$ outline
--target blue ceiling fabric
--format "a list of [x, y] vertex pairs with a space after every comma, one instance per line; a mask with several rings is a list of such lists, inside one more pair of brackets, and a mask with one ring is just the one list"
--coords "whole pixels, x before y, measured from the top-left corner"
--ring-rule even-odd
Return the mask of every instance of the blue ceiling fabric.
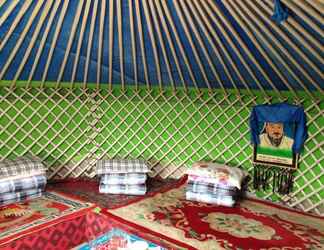
[[283, 21], [285, 21], [288, 17], [288, 9], [282, 4], [280, 0], [274, 0], [274, 13], [272, 17], [273, 20], [279, 24]]
[[[291, 26], [279, 25], [275, 23], [287, 18], [287, 10], [280, 1], [244, 2], [250, 9], [248, 14], [234, 1], [230, 3], [222, 0], [154, 1], [141, 1], [137, 0], [116, 2], [95, 0], [90, 1], [19, 1], [7, 0], [0, 6], [0, 18], [3, 22], [0, 28], [0, 81], [35, 81], [96, 83], [119, 85], [123, 82], [127, 85], [144, 85], [168, 87], [193, 87], [217, 89], [224, 88], [279, 90], [305, 90], [305, 85], [308, 91], [323, 91], [323, 80], [320, 72], [323, 67], [323, 52], [318, 45], [322, 43], [323, 37], [318, 33], [319, 21], [301, 8], [302, 16], [290, 15], [288, 20], [292, 20], [299, 26], [297, 31]], [[275, 7], [274, 22], [265, 10]], [[244, 25], [230, 9], [230, 4], [244, 20]], [[110, 46], [110, 27], [113, 28], [112, 48]], [[286, 58], [284, 66], [279, 57]], [[258, 29], [260, 33], [255, 33], [252, 29]], [[130, 10], [134, 15], [131, 21]], [[262, 16], [256, 10], [262, 10]], [[67, 54], [66, 63], [63, 59]], [[266, 61], [265, 54], [269, 57]]]

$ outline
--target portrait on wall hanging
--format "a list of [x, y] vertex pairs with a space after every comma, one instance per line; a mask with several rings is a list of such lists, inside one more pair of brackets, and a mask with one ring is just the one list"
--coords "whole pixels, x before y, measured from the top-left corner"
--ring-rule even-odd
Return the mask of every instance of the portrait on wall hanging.
[[298, 158], [298, 154], [293, 152], [293, 147], [294, 141], [296, 124], [292, 122], [261, 122], [258, 124], [259, 130], [259, 139], [260, 143], [254, 145], [253, 158], [253, 163], [276, 165], [289, 168], [297, 168]]

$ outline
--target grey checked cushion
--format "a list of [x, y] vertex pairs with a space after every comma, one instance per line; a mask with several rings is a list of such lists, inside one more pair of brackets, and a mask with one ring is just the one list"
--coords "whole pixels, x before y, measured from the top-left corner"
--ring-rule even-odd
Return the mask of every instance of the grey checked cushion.
[[8, 180], [0, 180], [0, 194], [4, 193], [8, 193], [19, 192], [30, 189], [40, 189], [44, 190], [47, 182], [46, 176], [42, 175], [36, 175], [38, 176], [23, 177], [18, 179]]
[[29, 189], [20, 192], [16, 192], [6, 193], [0, 194], [0, 206], [5, 205], [6, 205], [18, 202], [22, 202], [26, 200], [42, 197], [43, 191], [42, 189]]
[[114, 173], [110, 174], [103, 174], [100, 179], [101, 183], [106, 184], [114, 185], [115, 184], [131, 184], [129, 185], [141, 184], [145, 183], [147, 178], [147, 174], [145, 173]]
[[97, 162], [96, 171], [97, 174], [99, 175], [113, 173], [145, 173], [150, 172], [148, 166], [145, 162], [145, 161], [141, 160], [133, 159], [135, 160], [115, 159], [111, 159], [107, 160], [101, 160]]
[[147, 188], [145, 184], [133, 185], [122, 185], [120, 184], [116, 185], [112, 185], [100, 183], [99, 188], [99, 193], [118, 194], [137, 195], [145, 195], [147, 191]]
[[239, 189], [236, 187], [224, 185], [209, 183], [198, 182], [188, 181], [186, 187], [186, 191], [188, 191], [198, 193], [202, 193], [214, 195], [223, 196], [228, 196], [237, 197], [239, 193]]
[[46, 170], [46, 168], [38, 157], [32, 157], [28, 156], [30, 157], [19, 157], [13, 160], [7, 159], [0, 161], [0, 179], [13, 176], [21, 176], [23, 177], [28, 175], [29, 176], [34, 173], [35, 173], [39, 174], [40, 172], [45, 174]]

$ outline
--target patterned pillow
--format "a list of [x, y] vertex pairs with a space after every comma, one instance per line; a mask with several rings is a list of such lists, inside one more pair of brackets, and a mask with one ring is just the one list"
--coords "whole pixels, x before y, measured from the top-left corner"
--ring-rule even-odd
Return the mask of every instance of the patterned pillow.
[[19, 157], [13, 160], [7, 159], [0, 161], [0, 179], [2, 179], [15, 176], [16, 177], [20, 176], [22, 177], [35, 175], [44, 174], [45, 174], [46, 170], [46, 168], [38, 157], [28, 156], [29, 157], [23, 156], [25, 157]]
[[112, 173], [145, 173], [150, 172], [150, 170], [145, 162], [145, 161], [134, 159], [135, 160], [115, 159], [109, 159], [107, 160], [101, 160], [97, 162], [96, 171], [97, 175], [107, 174]]
[[210, 162], [196, 162], [191, 168], [187, 170], [187, 174], [189, 175], [191, 180], [206, 182], [208, 182], [213, 179], [212, 183], [217, 183], [229, 186], [234, 186], [241, 190], [241, 186], [243, 179], [247, 176], [246, 172], [236, 167], [230, 167], [226, 165]]

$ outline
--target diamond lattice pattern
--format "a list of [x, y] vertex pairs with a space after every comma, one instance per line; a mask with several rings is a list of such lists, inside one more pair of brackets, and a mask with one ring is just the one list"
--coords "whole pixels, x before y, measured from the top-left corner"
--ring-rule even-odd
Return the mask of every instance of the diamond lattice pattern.
[[[140, 158], [150, 161], [153, 170], [152, 175], [159, 175], [164, 178], [181, 176], [192, 163], [199, 160], [212, 160], [235, 166], [240, 166], [252, 173], [253, 167], [251, 163], [252, 149], [249, 140], [249, 115], [253, 105], [266, 102], [266, 98], [256, 95], [255, 97], [233, 94], [225, 95], [219, 92], [177, 92], [179, 93], [127, 89], [128, 92], [84, 89], [73, 90], [65, 88], [53, 89], [26, 89], [22, 88], [12, 89], [4, 87], [0, 89], [1, 120], [0, 149], [1, 158], [13, 158], [20, 155], [31, 154], [40, 156], [49, 167], [49, 178], [58, 178], [77, 177], [82, 176], [95, 177], [94, 167], [97, 160], [105, 157], [112, 158]], [[306, 144], [296, 176], [294, 190], [289, 196], [278, 196], [270, 190], [257, 192], [258, 196], [282, 202], [290, 206], [319, 214], [324, 213], [323, 139], [323, 105], [315, 101], [306, 99], [301, 101], [306, 111], [308, 119], [309, 138]]]

